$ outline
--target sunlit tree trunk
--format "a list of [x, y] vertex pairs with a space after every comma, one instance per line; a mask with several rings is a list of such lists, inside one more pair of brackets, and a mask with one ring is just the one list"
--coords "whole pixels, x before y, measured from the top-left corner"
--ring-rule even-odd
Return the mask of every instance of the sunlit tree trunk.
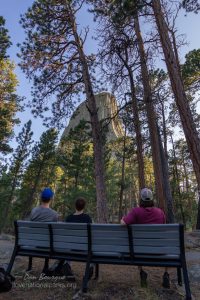
[[77, 31], [77, 28], [75, 20], [74, 15], [68, 1], [65, 2], [69, 11], [69, 15], [72, 26], [73, 33], [74, 37], [78, 50], [83, 73], [83, 77], [87, 99], [87, 106], [89, 111], [91, 122], [93, 142], [94, 151], [95, 173], [96, 187], [97, 209], [97, 216], [98, 222], [103, 223], [107, 223], [108, 219], [107, 204], [106, 191], [104, 169], [103, 151], [101, 130], [97, 110], [96, 103], [93, 90], [87, 61], [84, 53], [82, 41]]
[[[144, 90], [144, 99], [146, 107], [148, 123], [149, 127], [150, 137], [152, 152], [153, 163], [155, 179], [156, 191], [157, 197], [159, 201], [160, 207], [166, 211], [168, 220], [172, 221], [173, 223], [174, 217], [172, 206], [171, 203], [172, 202], [171, 191], [169, 190], [166, 196], [166, 192], [164, 184], [164, 179], [170, 181], [164, 173], [162, 162], [166, 159], [161, 157], [161, 155], [163, 150], [162, 143], [159, 142], [158, 130], [157, 129], [156, 115], [152, 99], [152, 93], [150, 85], [149, 75], [146, 60], [146, 55], [142, 36], [140, 30], [139, 20], [137, 14], [134, 18], [134, 27], [137, 38], [139, 52], [141, 65], [141, 69], [142, 79]], [[170, 196], [170, 199], [167, 199], [167, 196]]]

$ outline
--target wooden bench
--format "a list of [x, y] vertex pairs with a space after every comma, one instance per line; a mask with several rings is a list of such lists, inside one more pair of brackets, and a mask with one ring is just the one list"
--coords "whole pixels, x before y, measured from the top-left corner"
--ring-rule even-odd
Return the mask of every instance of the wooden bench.
[[16, 255], [60, 259], [64, 259], [74, 261], [86, 262], [85, 272], [82, 284], [82, 290], [86, 293], [89, 276], [89, 268], [91, 263], [95, 263], [97, 267], [95, 272], [98, 278], [98, 264], [113, 264], [143, 266], [168, 267], [173, 267], [177, 269], [178, 284], [182, 286], [182, 278], [181, 271], [183, 271], [183, 275], [187, 300], [192, 300], [185, 257], [184, 240], [184, 226], [180, 224], [144, 225], [132, 225], [126, 226], [114, 224], [98, 224], [58, 223], [48, 223], [21, 221], [15, 221], [15, 232], [16, 236], [15, 245], [11, 259], [6, 272], [10, 274]]

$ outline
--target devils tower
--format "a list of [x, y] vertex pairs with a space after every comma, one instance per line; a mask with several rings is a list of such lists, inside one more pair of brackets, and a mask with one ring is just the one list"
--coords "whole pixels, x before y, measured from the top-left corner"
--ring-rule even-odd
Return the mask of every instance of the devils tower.
[[[116, 140], [118, 138], [123, 136], [124, 134], [122, 123], [118, 116], [117, 112], [118, 110], [116, 100], [114, 96], [107, 92], [103, 92], [96, 95], [95, 94], [96, 105], [97, 105], [99, 121], [105, 120], [104, 121], [108, 124], [106, 137], [108, 142], [112, 140]], [[73, 114], [70, 120], [68, 125], [64, 131], [63, 136], [64, 137], [68, 136], [69, 133], [71, 129], [73, 129], [77, 126], [78, 126], [81, 120], [90, 121], [90, 116], [86, 105], [86, 101], [84, 101], [78, 106], [76, 110]]]

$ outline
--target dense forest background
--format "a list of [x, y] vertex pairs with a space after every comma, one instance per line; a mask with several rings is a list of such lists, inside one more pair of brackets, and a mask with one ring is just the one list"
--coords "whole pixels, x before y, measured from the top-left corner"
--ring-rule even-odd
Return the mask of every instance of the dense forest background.
[[[183, 222], [188, 229], [200, 227], [200, 126], [199, 121], [200, 49], [194, 49], [185, 55], [185, 61], [182, 65], [179, 58], [179, 50], [187, 42], [178, 33], [175, 20], [182, 9], [186, 13], [198, 13], [200, 6], [198, 0], [173, 1], [155, 0], [150, 1], [114, 0], [110, 1], [104, 0], [35, 0], [31, 8], [22, 16], [20, 21], [25, 33], [25, 41], [19, 47], [20, 66], [32, 84], [32, 96], [28, 104], [32, 109], [33, 116], [42, 118], [47, 128], [38, 141], [34, 143], [31, 120], [26, 123], [18, 135], [14, 136], [14, 126], [20, 122], [15, 115], [20, 111], [26, 111], [25, 101], [16, 94], [17, 82], [14, 64], [9, 58], [7, 53], [11, 43], [4, 19], [0, 16], [0, 230], [12, 230], [13, 219], [27, 218], [33, 206], [39, 205], [41, 189], [49, 185], [55, 192], [52, 207], [60, 213], [61, 219], [67, 214], [73, 211], [75, 198], [81, 195], [87, 199], [87, 211], [96, 222], [119, 222], [120, 218], [132, 207], [138, 205], [139, 190], [145, 186], [151, 188], [154, 192], [156, 204], [166, 211], [168, 222]], [[94, 95], [104, 90], [104, 86], [109, 86], [109, 92], [115, 96], [118, 102], [118, 116], [123, 121], [124, 136], [112, 141], [106, 139], [108, 119], [100, 121]], [[99, 49], [97, 54], [86, 54], [85, 49], [89, 28], [79, 28], [76, 19], [83, 6], [88, 8], [96, 23], [96, 36], [94, 37]], [[90, 122], [83, 121], [65, 137], [59, 139], [64, 120], [73, 113], [82, 94], [87, 100], [87, 106], [90, 116]], [[162, 68], [158, 68], [158, 59], [166, 64]], [[12, 150], [11, 143], [15, 138], [17, 146]]]

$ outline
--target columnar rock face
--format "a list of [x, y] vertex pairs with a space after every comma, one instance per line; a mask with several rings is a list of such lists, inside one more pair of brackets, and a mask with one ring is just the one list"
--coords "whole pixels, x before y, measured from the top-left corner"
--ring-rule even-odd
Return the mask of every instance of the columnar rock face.
[[[100, 121], [104, 120], [108, 125], [108, 128], [106, 136], [108, 142], [116, 139], [123, 136], [125, 134], [124, 133], [121, 120], [118, 118], [117, 111], [117, 105], [116, 100], [113, 95], [107, 92], [102, 92], [102, 93], [95, 95], [96, 103], [98, 110], [98, 116]], [[86, 101], [84, 101], [78, 106], [76, 110], [72, 116], [68, 125], [64, 131], [63, 136], [68, 136], [70, 129], [74, 129], [77, 125], [78, 126], [81, 120], [89, 121], [90, 123], [90, 117], [89, 112], [86, 105]]]

